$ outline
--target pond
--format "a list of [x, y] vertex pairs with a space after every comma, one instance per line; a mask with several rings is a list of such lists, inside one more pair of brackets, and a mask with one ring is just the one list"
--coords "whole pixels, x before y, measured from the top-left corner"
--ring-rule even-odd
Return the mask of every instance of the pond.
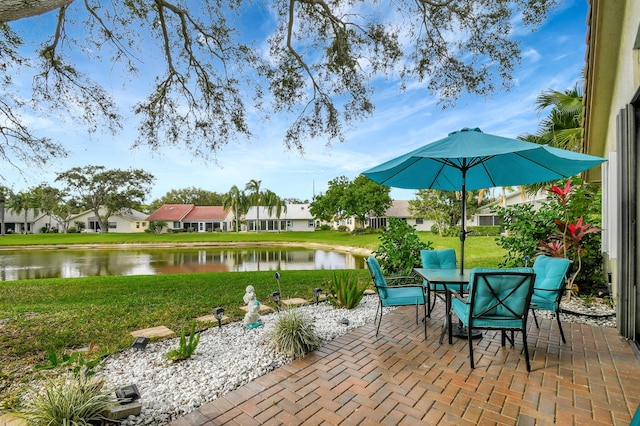
[[204, 272], [228, 272], [335, 269], [364, 269], [364, 257], [346, 253], [300, 248], [282, 248], [244, 247], [242, 248], [200, 248], [196, 249], [168, 248], [156, 249], [152, 248], [131, 250], [74, 249], [22, 250], [0, 251], [0, 281], [28, 279], [61, 278], [73, 278], [89, 276], [110, 276], [143, 275]]

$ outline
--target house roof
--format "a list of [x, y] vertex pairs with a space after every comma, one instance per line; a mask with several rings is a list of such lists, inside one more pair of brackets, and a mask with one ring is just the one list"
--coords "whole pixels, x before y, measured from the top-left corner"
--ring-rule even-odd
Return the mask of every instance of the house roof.
[[[115, 217], [117, 216], [129, 221], [146, 221], [148, 216], [144, 213], [134, 209], [124, 209], [119, 211], [114, 212], [110, 217]], [[77, 214], [71, 215], [70, 219], [73, 220], [85, 216], [92, 215], [89, 217], [95, 217], [95, 212], [91, 209], [89, 209], [84, 211]], [[100, 207], [99, 210], [100, 215], [106, 214], [106, 211], [104, 207]]]
[[392, 205], [386, 210], [385, 215], [387, 217], [406, 218], [413, 217], [409, 211], [409, 200], [393, 200]]
[[186, 215], [195, 207], [193, 204], [164, 204], [157, 210], [147, 217], [147, 221], [179, 221], [183, 220]]
[[225, 209], [221, 206], [194, 206], [187, 214], [183, 219], [185, 221], [217, 220], [221, 221], [225, 219], [228, 213], [228, 209]]

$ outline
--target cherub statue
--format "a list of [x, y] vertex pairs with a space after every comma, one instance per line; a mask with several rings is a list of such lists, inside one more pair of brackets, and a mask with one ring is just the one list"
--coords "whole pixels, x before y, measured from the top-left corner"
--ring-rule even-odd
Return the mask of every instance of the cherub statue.
[[256, 299], [255, 291], [253, 286], [249, 285], [246, 289], [246, 292], [243, 298], [244, 301], [247, 305], [248, 311], [245, 315], [244, 320], [244, 326], [248, 328], [253, 328], [262, 325], [259, 312], [260, 312], [260, 302]]
[[250, 285], [246, 287], [246, 292], [244, 296], [243, 297], [245, 304], [249, 305], [251, 301], [256, 300], [256, 297], [254, 287]]

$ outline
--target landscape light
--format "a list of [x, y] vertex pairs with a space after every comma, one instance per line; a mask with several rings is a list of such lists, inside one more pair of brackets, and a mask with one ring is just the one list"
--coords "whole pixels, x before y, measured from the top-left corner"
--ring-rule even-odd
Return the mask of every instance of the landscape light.
[[317, 306], [319, 302], [319, 298], [322, 292], [322, 289], [320, 288], [314, 288], [313, 291], [316, 300], [316, 304]]
[[138, 336], [134, 341], [132, 345], [132, 348], [140, 350], [144, 350], [147, 345], [150, 341], [150, 338], [146, 337]]
[[217, 319], [219, 326], [220, 330], [221, 328], [221, 321], [224, 315], [224, 308], [220, 307], [216, 307], [218, 308], [214, 308], [213, 313], [214, 317]]
[[115, 391], [116, 398], [121, 405], [126, 404], [132, 402], [141, 398], [141, 396], [137, 387], [134, 383], [120, 388]]
[[277, 311], [280, 311], [280, 292], [273, 292], [271, 295], [272, 299], [276, 306]]

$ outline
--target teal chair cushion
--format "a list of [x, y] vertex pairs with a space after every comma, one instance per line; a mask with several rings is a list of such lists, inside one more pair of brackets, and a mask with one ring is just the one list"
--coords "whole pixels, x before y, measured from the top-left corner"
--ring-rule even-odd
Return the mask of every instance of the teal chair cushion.
[[421, 287], [387, 287], [388, 285], [386, 280], [383, 275], [378, 261], [373, 257], [368, 257], [367, 262], [379, 294], [382, 306], [401, 306], [423, 304], [424, 302], [424, 293]]
[[417, 287], [409, 287], [407, 288], [397, 288], [379, 289], [382, 306], [402, 306], [424, 304], [424, 295], [422, 289]]
[[564, 283], [565, 277], [569, 268], [571, 261], [565, 258], [558, 258], [541, 255], [535, 259], [533, 267], [536, 274], [536, 278], [531, 303], [533, 308], [543, 310], [557, 311], [558, 307], [558, 297], [565, 284]]
[[[477, 277], [480, 281], [476, 282], [476, 274], [484, 272], [522, 272], [529, 273], [534, 272], [532, 268], [473, 268], [471, 274], [468, 288], [469, 296], [464, 300], [473, 301], [473, 309], [474, 317], [482, 313], [479, 318], [472, 318], [472, 326], [480, 328], [517, 328], [522, 326], [522, 316], [526, 315], [529, 292], [529, 286], [520, 286], [505, 303], [508, 307], [496, 303], [496, 298], [503, 299], [513, 291], [514, 284], [522, 280], [522, 276], [495, 276], [488, 278], [493, 292], [489, 290], [482, 277]], [[469, 326], [471, 303], [466, 303], [454, 298], [452, 302], [452, 309], [465, 326]]]
[[[457, 266], [455, 249], [443, 249], [441, 250], [421, 250], [422, 267], [429, 269], [455, 269]], [[456, 290], [460, 290], [460, 285], [455, 285], [433, 284], [423, 281], [423, 285], [425, 286], [429, 285], [429, 290], [434, 291], [444, 292], [446, 288], [451, 288]], [[463, 287], [462, 291], [466, 291], [466, 286]]]
[[441, 250], [421, 250], [420, 255], [421, 253], [422, 267], [424, 268], [433, 269], [456, 268], [456, 256], [455, 249], [445, 249]]

